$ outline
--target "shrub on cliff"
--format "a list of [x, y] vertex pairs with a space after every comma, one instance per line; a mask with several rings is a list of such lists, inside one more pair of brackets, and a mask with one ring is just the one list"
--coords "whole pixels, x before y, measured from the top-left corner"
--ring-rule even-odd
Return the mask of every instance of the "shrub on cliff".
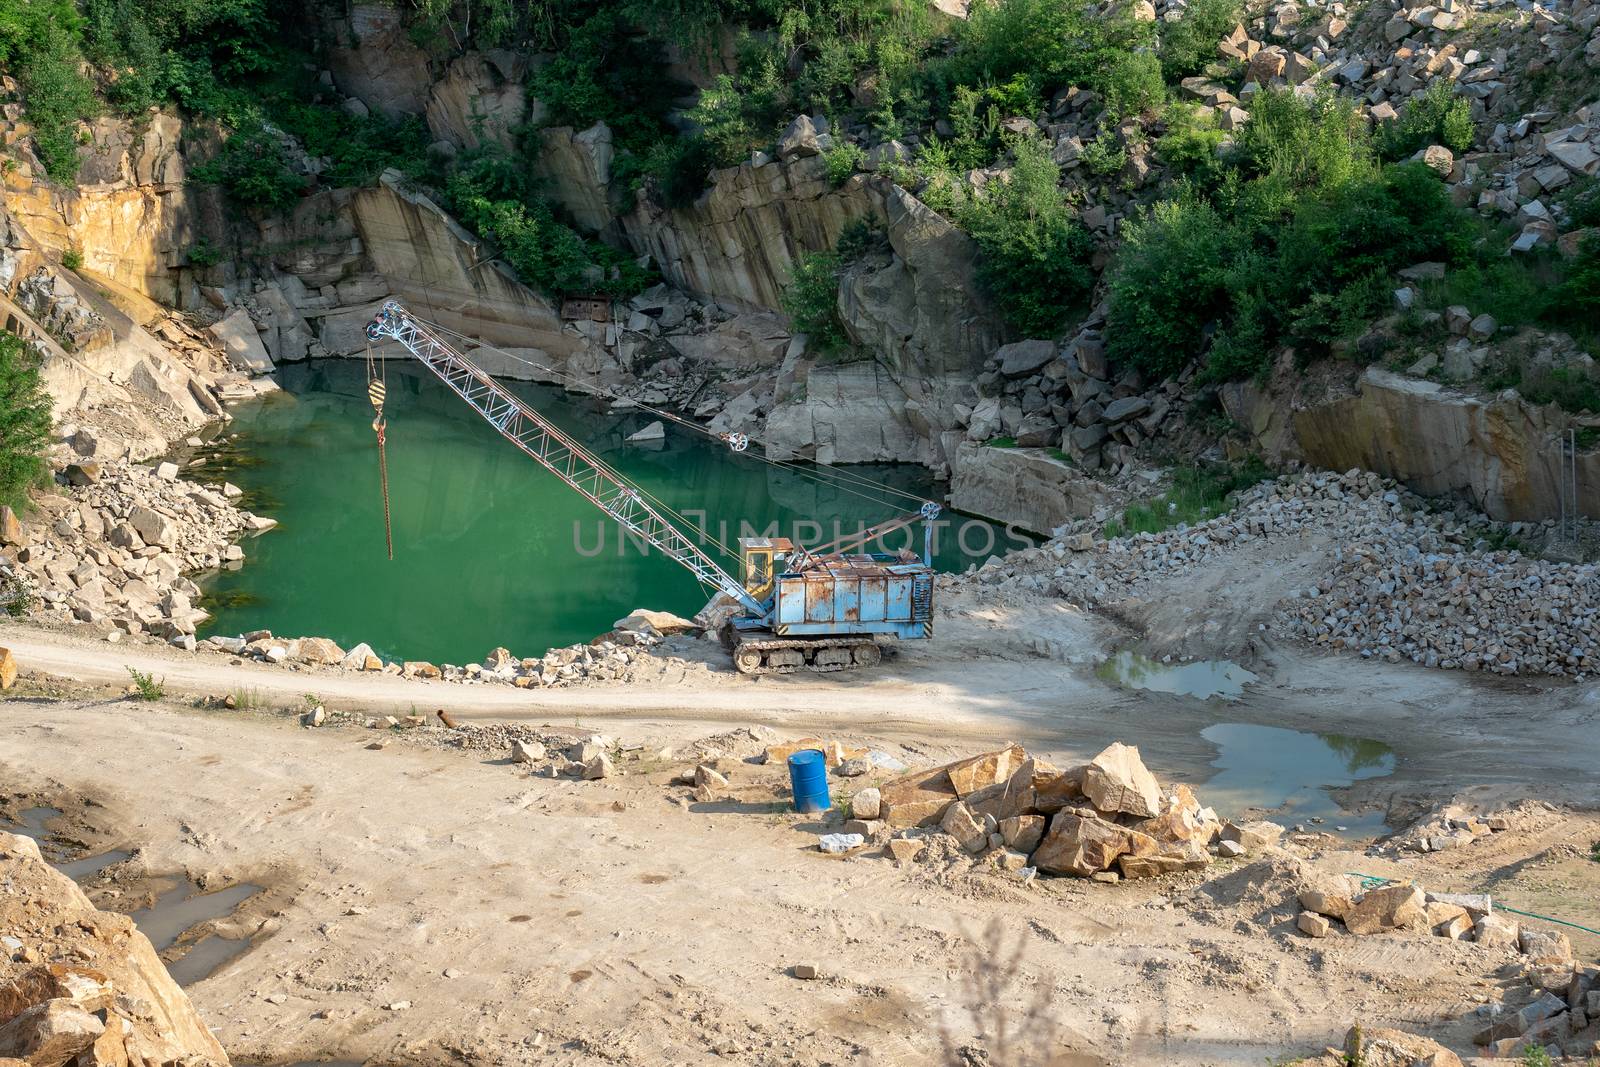
[[100, 110], [91, 85], [79, 70], [82, 58], [78, 46], [81, 20], [70, 0], [0, 0], [0, 70], [17, 75], [28, 122], [32, 125], [34, 148], [50, 177], [59, 182], [70, 182], [78, 170], [78, 121], [94, 116]]
[[1054, 335], [1082, 309], [1095, 279], [1088, 266], [1092, 240], [1058, 190], [1059, 170], [1042, 140], [1024, 139], [1014, 144], [1015, 162], [1007, 180], [991, 182], [959, 211], [960, 223], [979, 245], [978, 279], [996, 300], [1008, 322], [1023, 336], [1046, 337]]
[[849, 339], [838, 316], [837, 304], [842, 257], [834, 252], [820, 252], [805, 256], [795, 264], [791, 280], [781, 296], [781, 307], [791, 318], [796, 331], [806, 334], [811, 344], [823, 355], [836, 355], [849, 348]]
[[45, 471], [44, 454], [51, 427], [51, 401], [41, 382], [37, 356], [31, 346], [14, 334], [0, 331], [0, 503], [21, 507], [27, 489], [41, 479]]
[[1379, 169], [1368, 135], [1348, 104], [1324, 97], [1302, 102], [1286, 92], [1259, 96], [1234, 151], [1208, 193], [1191, 187], [1128, 222], [1110, 281], [1108, 353], [1118, 362], [1156, 376], [1171, 375], [1210, 348], [1208, 376], [1222, 381], [1264, 372], [1275, 348], [1291, 344], [1303, 355], [1317, 354], [1337, 339], [1359, 331], [1387, 306], [1393, 271], [1423, 260], [1460, 261], [1467, 256], [1472, 220], [1450, 202], [1439, 176], [1421, 164], [1406, 163]]

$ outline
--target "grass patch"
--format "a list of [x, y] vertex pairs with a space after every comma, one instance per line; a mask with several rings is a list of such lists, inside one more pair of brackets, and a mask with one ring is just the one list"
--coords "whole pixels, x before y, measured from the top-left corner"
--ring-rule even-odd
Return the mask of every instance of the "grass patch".
[[1015, 437], [1011, 436], [999, 436], [986, 441], [985, 445], [989, 447], [1013, 449], [1018, 447], [1018, 443]]
[[239, 688], [230, 692], [228, 696], [232, 699], [234, 709], [252, 711], [259, 710], [265, 706], [265, 699], [260, 690], [253, 688]]
[[126, 669], [132, 679], [135, 698], [141, 701], [153, 702], [161, 699], [164, 695], [164, 679], [156, 679], [152, 674], [141, 672], [128, 665]]
[[1226, 511], [1229, 497], [1234, 493], [1270, 477], [1272, 473], [1260, 459], [1253, 457], [1241, 463], [1185, 466], [1175, 469], [1173, 489], [1144, 503], [1127, 507], [1120, 518], [1108, 522], [1103, 532], [1107, 539], [1139, 533], [1157, 533], [1176, 526], [1204, 521]]

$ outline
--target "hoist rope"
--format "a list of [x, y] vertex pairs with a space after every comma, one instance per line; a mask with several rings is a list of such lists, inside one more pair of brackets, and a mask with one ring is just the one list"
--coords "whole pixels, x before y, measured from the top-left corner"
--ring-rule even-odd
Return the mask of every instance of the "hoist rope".
[[394, 557], [392, 534], [391, 511], [386, 459], [386, 421], [383, 414], [383, 406], [386, 399], [386, 365], [383, 369], [381, 379], [374, 363], [370, 342], [367, 346], [368, 395], [375, 411], [375, 418], [372, 424], [376, 434], [378, 453], [387, 557], [392, 561]]

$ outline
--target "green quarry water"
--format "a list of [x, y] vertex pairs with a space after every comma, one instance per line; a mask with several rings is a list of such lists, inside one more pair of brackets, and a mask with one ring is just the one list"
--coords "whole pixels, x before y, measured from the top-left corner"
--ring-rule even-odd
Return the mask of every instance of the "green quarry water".
[[1251, 808], [1267, 810], [1275, 822], [1310, 822], [1318, 829], [1355, 835], [1379, 834], [1386, 830], [1383, 812], [1353, 814], [1342, 809], [1328, 791], [1357, 781], [1388, 776], [1395, 770], [1395, 753], [1389, 746], [1374, 740], [1335, 734], [1317, 734], [1259, 725], [1224, 723], [1202, 729], [1201, 736], [1218, 747], [1217, 773], [1199, 788], [1206, 803], [1226, 813]]
[[[206, 580], [204, 605], [215, 615], [203, 632], [232, 635], [264, 628], [289, 636], [326, 636], [346, 647], [365, 640], [383, 657], [473, 663], [499, 645], [522, 657], [591, 638], [640, 606], [692, 616], [710, 595], [677, 563], [622, 536], [616, 524], [501, 437], [458, 397], [419, 366], [388, 365], [387, 443], [395, 558], [385, 556], [378, 462], [363, 364], [353, 361], [319, 361], [279, 369], [284, 392], [234, 408], [236, 440], [216, 449], [192, 477], [233, 483], [245, 491], [245, 506], [278, 520], [281, 527], [245, 543], [247, 563]], [[608, 414], [601, 402], [535, 384], [513, 383], [514, 391], [625, 475], [731, 546], [742, 531], [779, 534], [817, 545], [913, 509], [914, 502], [864, 490], [870, 499], [731, 451], [702, 436], [670, 425], [665, 442], [627, 443], [624, 439], [653, 420], [643, 413]], [[946, 513], [938, 532], [937, 564], [955, 571], [1030, 542], [991, 524]], [[910, 464], [838, 468], [929, 499], [943, 500], [944, 490], [924, 469]], [[890, 548], [904, 547], [913, 530], [889, 538]]]

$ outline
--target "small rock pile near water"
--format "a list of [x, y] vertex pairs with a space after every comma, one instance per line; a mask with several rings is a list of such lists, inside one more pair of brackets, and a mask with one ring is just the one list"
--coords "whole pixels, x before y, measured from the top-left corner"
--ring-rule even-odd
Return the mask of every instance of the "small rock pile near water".
[[1335, 541], [1329, 569], [1313, 586], [1296, 591], [1278, 607], [1278, 627], [1317, 646], [1435, 667], [1512, 674], [1586, 675], [1600, 669], [1600, 574], [1595, 565], [1548, 562], [1491, 547], [1523, 530], [1522, 525], [1427, 511], [1425, 500], [1374, 473], [1306, 473], [1265, 481], [1238, 494], [1232, 511], [1202, 523], [1105, 540], [1088, 528], [1071, 528], [1042, 546], [990, 562], [966, 579], [999, 588], [1061, 596], [1087, 604], [1111, 603], [1139, 593], [1140, 588], [1272, 543], [1317, 533]]
[[286, 638], [263, 629], [236, 636], [213, 635], [199, 642], [198, 649], [254, 658], [265, 663], [332, 667], [348, 671], [367, 671], [423, 680], [437, 680], [465, 684], [503, 684], [523, 688], [559, 687], [595, 681], [628, 680], [637, 666], [669, 662], [652, 654], [668, 635], [696, 630], [695, 624], [670, 613], [638, 610], [614, 623], [614, 629], [591, 643], [552, 649], [540, 657], [518, 658], [503, 647], [493, 649], [481, 663], [437, 665], [427, 661], [383, 661], [365, 641], [347, 650], [330, 639], [321, 637]]
[[1226, 824], [1183, 783], [1163, 787], [1143, 763], [1136, 748], [1115, 742], [1082, 766], [1059, 770], [1016, 745], [934, 768], [910, 772], [880, 786], [859, 790], [849, 799], [852, 817], [840, 834], [822, 838], [823, 851], [843, 851], [875, 839], [901, 864], [968, 855], [988, 855], [996, 867], [1028, 877], [1039, 872], [1115, 881], [1200, 869], [1211, 863], [1214, 854], [1234, 857], [1277, 841], [1284, 829], [1271, 823]]

